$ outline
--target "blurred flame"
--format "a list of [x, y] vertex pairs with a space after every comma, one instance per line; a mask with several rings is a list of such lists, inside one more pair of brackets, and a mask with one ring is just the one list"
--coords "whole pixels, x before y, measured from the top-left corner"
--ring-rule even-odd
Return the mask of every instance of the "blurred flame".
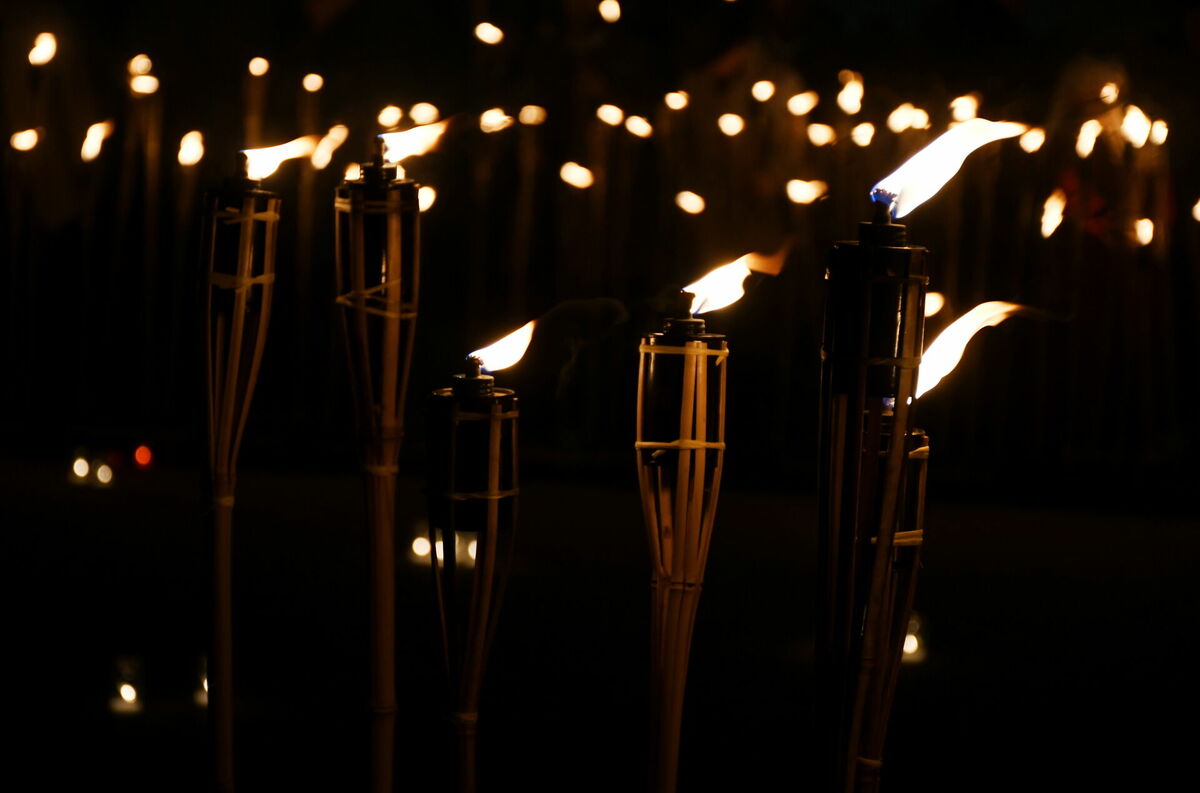
[[315, 169], [320, 170], [328, 166], [334, 153], [347, 139], [349, 131], [346, 125], [339, 124], [331, 127], [325, 135], [319, 141], [310, 158], [310, 162]]
[[1154, 234], [1154, 224], [1152, 220], [1148, 218], [1142, 218], [1136, 220], [1134, 224], [1134, 233], [1137, 243], [1142, 246], [1148, 245], [1152, 242]]
[[839, 74], [839, 79], [842, 83], [843, 87], [837, 96], [837, 105], [847, 114], [851, 116], [861, 111], [864, 88], [861, 75], [850, 70], [842, 70]]
[[1081, 125], [1077, 138], [1075, 149], [1078, 156], [1082, 158], [1086, 158], [1092, 153], [1097, 139], [1103, 129], [1100, 121], [1094, 119], [1090, 119]]
[[415, 537], [411, 544], [411, 548], [414, 554], [419, 557], [427, 557], [430, 553], [432, 549], [430, 541], [424, 537]]
[[146, 74], [140, 74], [130, 78], [130, 87], [134, 94], [149, 95], [155, 93], [159, 87], [159, 80], [152, 75]]
[[480, 116], [480, 129], [485, 133], [493, 133], [505, 129], [513, 124], [513, 118], [505, 113], [502, 108], [496, 107], [484, 111]]
[[790, 202], [801, 204], [809, 204], [826, 194], [828, 187], [826, 182], [818, 180], [808, 181], [797, 179], [787, 181], [786, 191]]
[[915, 654], [920, 648], [920, 642], [918, 636], [915, 634], [910, 633], [905, 635], [905, 639], [903, 645], [903, 653], [907, 655]]
[[103, 485], [107, 485], [111, 483], [113, 479], [113, 470], [108, 464], [101, 464], [96, 467], [96, 478], [99, 483]]
[[886, 122], [889, 130], [897, 134], [908, 129], [927, 129], [929, 125], [929, 117], [926, 111], [913, 105], [909, 102], [905, 102], [895, 108], [889, 115]]
[[1046, 135], [1044, 129], [1037, 127], [1032, 127], [1020, 136], [1018, 141], [1021, 148], [1028, 153], [1033, 153], [1039, 150], [1045, 142]]
[[1162, 119], [1153, 121], [1149, 135], [1149, 141], [1155, 145], [1162, 145], [1166, 141], [1168, 134], [1168, 124]]
[[362, 175], [361, 166], [359, 163], [349, 163], [344, 170], [344, 181], [356, 181], [360, 179]]
[[919, 398], [936, 386], [943, 378], [952, 372], [961, 359], [967, 345], [975, 334], [985, 327], [998, 325], [1010, 316], [1024, 308], [1018, 304], [1001, 301], [990, 301], [978, 305], [946, 327], [924, 352], [920, 366], [915, 397]]
[[410, 107], [409, 116], [415, 124], [420, 125], [430, 124], [436, 122], [440, 117], [440, 110], [434, 105], [427, 102], [419, 102]]
[[401, 108], [395, 105], [388, 105], [381, 109], [377, 115], [377, 121], [381, 127], [390, 128], [396, 126], [403, 119], [403, 112]]
[[323, 88], [324, 80], [320, 74], [314, 73], [308, 73], [302, 79], [302, 86], [304, 90], [310, 93], [314, 93], [319, 91]]
[[903, 217], [937, 193], [960, 169], [967, 156], [982, 146], [994, 141], [1017, 136], [1027, 129], [1025, 125], [1013, 122], [994, 122], [979, 117], [952, 127], [915, 154], [895, 171], [875, 185], [871, 193], [873, 200], [887, 203], [894, 218]]
[[605, 123], [614, 126], [621, 124], [624, 119], [624, 113], [622, 109], [612, 104], [601, 104], [596, 111], [596, 117]]
[[836, 142], [836, 134], [832, 126], [824, 124], [808, 124], [807, 131], [807, 135], [811, 143], [816, 146], [822, 146]]
[[83, 479], [87, 477], [90, 471], [90, 467], [86, 459], [82, 457], [78, 457], [73, 461], [72, 468], [72, 472], [78, 479]]
[[748, 253], [734, 261], [714, 268], [698, 280], [684, 287], [681, 291], [692, 294], [693, 298], [689, 312], [692, 316], [727, 307], [744, 296], [744, 282], [751, 272], [760, 272], [778, 276], [789, 248], [785, 245], [781, 250], [770, 256], [754, 253]]
[[383, 158], [389, 164], [399, 163], [411, 156], [423, 155], [436, 148], [449, 123], [449, 120], [415, 127], [403, 131], [382, 133], [377, 136], [384, 142]]
[[767, 80], [761, 80], [754, 83], [751, 88], [751, 94], [754, 99], [760, 102], [766, 102], [774, 95], [776, 88], [775, 84], [771, 81]]
[[541, 125], [546, 119], [547, 114], [545, 108], [535, 105], [525, 105], [520, 110], [518, 114], [518, 121], [524, 125]]
[[499, 371], [512, 366], [521, 360], [531, 342], [536, 320], [532, 320], [524, 325], [490, 345], [470, 353], [469, 357], [477, 359], [481, 362], [482, 368], [489, 372]]
[[810, 111], [816, 107], [819, 101], [819, 96], [815, 91], [809, 90], [792, 96], [788, 99], [787, 106], [789, 113], [796, 116], [802, 116], [807, 115]]
[[49, 63], [55, 56], [57, 49], [57, 41], [55, 35], [49, 32], [42, 32], [36, 36], [33, 46], [28, 54], [28, 60], [31, 65], [40, 66]]
[[202, 133], [196, 129], [182, 136], [177, 157], [179, 164], [186, 166], [194, 165], [201, 161], [205, 152]]
[[664, 102], [669, 109], [678, 110], [685, 108], [688, 104], [689, 100], [689, 95], [683, 91], [674, 91], [667, 93], [664, 97]]
[[124, 702], [131, 704], [136, 701], [138, 695], [135, 687], [128, 683], [122, 683], [119, 688], [119, 695]]
[[645, 138], [649, 137], [653, 131], [653, 127], [645, 117], [633, 115], [626, 118], [625, 123], [625, 128], [632, 134], [638, 137]]
[[855, 126], [851, 131], [851, 140], [857, 145], [861, 147], [865, 147], [871, 144], [875, 131], [874, 125], [869, 122], [864, 122]]
[[12, 134], [10, 137], [10, 144], [12, 148], [18, 151], [28, 151], [33, 149], [37, 144], [39, 140], [39, 132], [35, 129], [26, 129]]
[[957, 97], [950, 102], [951, 114], [953, 120], [957, 122], [962, 122], [970, 120], [977, 116], [979, 101], [977, 97], [972, 94]]
[[318, 135], [306, 135], [285, 143], [274, 146], [242, 150], [246, 157], [246, 174], [249, 179], [256, 180], [265, 179], [274, 173], [283, 161], [301, 157], [308, 157], [314, 152], [319, 140]]
[[431, 208], [435, 202], [437, 196], [436, 189], [428, 185], [422, 185], [418, 191], [418, 203], [420, 212], [424, 212]]
[[251, 75], [258, 77], [264, 76], [269, 71], [270, 65], [268, 60], [260, 56], [256, 56], [249, 61], [248, 66], [248, 70]]
[[1200, 200], [1199, 198], [1192, 208], [1192, 215], [1194, 219], [1200, 222]]
[[740, 115], [732, 113], [725, 113], [720, 116], [717, 121], [718, 127], [722, 133], [728, 136], [737, 136], [744, 128], [745, 124], [743, 119]]
[[603, 20], [610, 23], [615, 23], [620, 19], [621, 13], [621, 9], [618, 0], [602, 0], [598, 6], [598, 11]]
[[1100, 99], [1106, 104], [1111, 104], [1115, 103], [1119, 95], [1119, 88], [1117, 84], [1113, 82], [1106, 82], [1101, 88], [1099, 94]]
[[572, 186], [581, 189], [585, 189], [591, 186], [595, 180], [591, 170], [572, 161], [569, 161], [560, 168], [560, 176], [563, 181]]
[[132, 76], [148, 74], [151, 70], [152, 66], [152, 61], [149, 56], [143, 53], [139, 53], [129, 60], [127, 67], [128, 73]]
[[1052, 235], [1062, 222], [1064, 210], [1066, 205], [1066, 195], [1062, 189], [1057, 189], [1045, 200], [1041, 222], [1041, 234], [1045, 239]]
[[705, 200], [699, 195], [691, 191], [684, 190], [676, 194], [675, 202], [680, 209], [689, 214], [698, 214], [704, 211], [706, 204]]
[[1122, 134], [1135, 148], [1142, 148], [1149, 138], [1151, 130], [1151, 121], [1141, 109], [1135, 105], [1127, 105], [1120, 129]]
[[103, 142], [114, 130], [113, 121], [107, 120], [92, 124], [88, 128], [81, 149], [81, 159], [85, 162], [89, 162], [95, 159], [101, 151]]
[[945, 304], [945, 298], [943, 294], [939, 292], [928, 292], [926, 296], [924, 315], [927, 318], [934, 316], [941, 311]]
[[492, 45], [500, 43], [503, 39], [504, 35], [503, 31], [495, 25], [489, 22], [482, 22], [475, 27], [474, 33], [477, 39], [486, 44]]

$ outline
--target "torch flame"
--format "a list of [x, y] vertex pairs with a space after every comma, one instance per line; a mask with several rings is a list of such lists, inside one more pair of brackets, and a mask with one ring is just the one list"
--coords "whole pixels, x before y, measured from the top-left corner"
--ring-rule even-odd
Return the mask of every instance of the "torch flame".
[[384, 143], [384, 160], [389, 163], [398, 163], [411, 156], [423, 155], [436, 148], [449, 123], [448, 119], [440, 122], [415, 127], [399, 132], [382, 133], [378, 136]]
[[976, 117], [953, 127], [917, 153], [892, 173], [875, 185], [871, 192], [873, 201], [887, 204], [894, 218], [903, 217], [937, 193], [959, 170], [968, 155], [985, 144], [1004, 138], [1016, 137], [1027, 129], [1025, 125], [1013, 122], [995, 122]]
[[184, 166], [196, 165], [204, 156], [203, 134], [197, 130], [192, 130], [182, 136], [177, 157], [179, 163]]
[[838, 74], [843, 86], [836, 99], [838, 105], [847, 115], [855, 115], [861, 110], [864, 88], [861, 75], [850, 70], [843, 70]]
[[1135, 241], [1141, 246], [1149, 245], [1153, 241], [1154, 231], [1154, 224], [1152, 220], [1148, 218], [1142, 218], [1136, 220], [1133, 227]]
[[1136, 148], [1142, 148], [1150, 137], [1152, 125], [1150, 120], [1140, 108], [1132, 104], [1127, 106], [1120, 128], [1123, 136]]
[[754, 253], [748, 253], [734, 261], [714, 268], [698, 280], [680, 290], [694, 295], [689, 312], [693, 316], [727, 307], [744, 296], [744, 282], [751, 272], [760, 272], [771, 275], [779, 275], [789, 248], [785, 245], [781, 250], [770, 256]]
[[1169, 131], [1167, 123], [1163, 120], [1159, 119], [1152, 122], [1148, 140], [1155, 145], [1160, 145], [1165, 143]]
[[978, 112], [979, 98], [973, 94], [969, 94], [956, 97], [950, 103], [951, 114], [954, 121], [959, 122], [964, 122], [976, 117]]
[[591, 186], [594, 181], [594, 176], [591, 170], [573, 161], [569, 161], [561, 166], [560, 171], [560, 177], [563, 181], [572, 186], [581, 189], [585, 189]]
[[1050, 237], [1063, 221], [1063, 214], [1066, 204], [1066, 194], [1061, 188], [1056, 190], [1045, 200], [1041, 222], [1041, 235], [1045, 238]]
[[286, 143], [275, 146], [243, 150], [246, 157], [246, 174], [249, 179], [260, 180], [267, 178], [275, 172], [283, 161], [296, 158], [310, 156], [315, 150], [320, 137], [314, 134], [300, 137]]
[[500, 371], [512, 366], [519, 362], [524, 355], [531, 341], [536, 321], [532, 320], [526, 324], [490, 345], [470, 353], [469, 357], [480, 360], [483, 370], [490, 372]]
[[776, 88], [775, 84], [769, 80], [760, 80], [751, 85], [751, 94], [754, 99], [760, 102], [766, 102], [774, 95]]
[[946, 327], [924, 352], [919, 370], [915, 397], [919, 398], [933, 388], [946, 376], [952, 372], [961, 359], [967, 345], [976, 333], [985, 327], [998, 325], [1010, 316], [1026, 308], [1018, 304], [1001, 301], [990, 301], [978, 305]]
[[310, 161], [314, 169], [321, 170], [328, 166], [334, 153], [347, 138], [349, 131], [347, 125], [339, 124], [331, 127], [318, 143], [311, 156]]
[[28, 60], [31, 65], [39, 66], [47, 64], [54, 58], [57, 48], [57, 43], [55, 35], [49, 32], [41, 32], [36, 37], [33, 46], [28, 54]]
[[851, 129], [851, 140], [857, 145], [861, 147], [865, 147], [870, 145], [875, 132], [875, 128], [873, 124], [869, 122], [862, 122]]
[[819, 95], [814, 91], [810, 90], [796, 94], [788, 99], [787, 106], [789, 113], [796, 116], [805, 116], [819, 103]]
[[1033, 153], [1039, 150], [1043, 145], [1046, 138], [1046, 134], [1044, 129], [1037, 127], [1032, 127], [1020, 136], [1018, 140], [1019, 144], [1023, 151], [1029, 153]]
[[1093, 151], [1096, 141], [1103, 129], [1101, 122], [1096, 119], [1089, 119], [1081, 125], [1077, 138], [1075, 150], [1077, 154], [1080, 158], [1087, 158]]
[[664, 102], [667, 107], [673, 110], [680, 110], [686, 107], [689, 101], [689, 95], [683, 91], [672, 91], [664, 95]]
[[95, 159], [100, 153], [103, 141], [113, 133], [114, 125], [112, 121], [105, 121], [92, 124], [88, 128], [81, 149], [81, 159], [85, 162], [89, 162]]

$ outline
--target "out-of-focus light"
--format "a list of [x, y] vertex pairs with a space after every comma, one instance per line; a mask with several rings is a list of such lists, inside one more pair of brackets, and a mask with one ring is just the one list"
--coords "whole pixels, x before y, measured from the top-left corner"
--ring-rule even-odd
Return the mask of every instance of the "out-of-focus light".
[[977, 97], [972, 94], [957, 97], [950, 102], [951, 115], [953, 120], [957, 122], [963, 122], [977, 117], [979, 101]]
[[1089, 119], [1082, 124], [1078, 134], [1075, 148], [1077, 155], [1081, 158], [1088, 158], [1094, 149], [1095, 144], [1103, 128], [1100, 121], [1093, 119]]
[[907, 655], [914, 655], [920, 648], [920, 644], [918, 636], [915, 634], [910, 633], [906, 635], [903, 646], [903, 652]]
[[1046, 136], [1044, 129], [1037, 127], [1032, 127], [1020, 136], [1018, 141], [1021, 148], [1028, 153], [1033, 153], [1039, 150], [1043, 146]]
[[807, 115], [813, 109], [816, 107], [819, 101], [819, 95], [814, 91], [810, 90], [791, 96], [787, 102], [787, 109], [792, 115], [799, 116]]
[[807, 134], [811, 143], [816, 146], [823, 146], [836, 142], [836, 135], [835, 130], [831, 126], [824, 124], [811, 124], [807, 126]]
[[474, 33], [477, 39], [486, 44], [493, 45], [500, 43], [504, 37], [503, 31], [497, 26], [489, 22], [482, 22], [475, 26]]
[[1061, 189], [1057, 189], [1045, 200], [1041, 222], [1041, 235], [1045, 238], [1049, 238], [1060, 225], [1063, 219], [1066, 205], [1066, 193]]
[[676, 110], [680, 110], [688, 106], [689, 100], [689, 95], [683, 91], [672, 91], [664, 95], [664, 102], [669, 109]]
[[443, 544], [443, 540], [437, 540], [434, 544], [434, 551], [437, 558], [440, 562], [444, 559]]
[[1111, 104], [1115, 103], [1119, 96], [1119, 88], [1117, 84], [1113, 82], [1106, 82], [1101, 88], [1099, 94], [1100, 99], [1106, 104]]
[[18, 151], [28, 151], [33, 149], [37, 144], [39, 140], [39, 135], [37, 129], [26, 129], [12, 134], [10, 137], [10, 144], [12, 148]]
[[1134, 233], [1137, 243], [1142, 246], [1148, 245], [1152, 242], [1154, 234], [1154, 224], [1152, 220], [1148, 218], [1142, 218], [1136, 220], [1134, 224]]
[[202, 132], [193, 129], [182, 136], [177, 157], [179, 164], [185, 166], [192, 166], [201, 161], [205, 152]]
[[31, 65], [40, 66], [49, 63], [55, 56], [57, 49], [57, 43], [55, 35], [49, 32], [42, 32], [36, 36], [33, 46], [28, 54], [28, 60]]
[[148, 95], [153, 94], [159, 89], [159, 81], [157, 77], [147, 74], [140, 74], [130, 78], [130, 87], [133, 93], [141, 95]]
[[420, 212], [424, 212], [431, 208], [436, 201], [437, 193], [435, 188], [429, 185], [422, 185], [418, 191], [418, 203]]
[[349, 163], [344, 170], [344, 181], [356, 181], [360, 179], [362, 175], [360, 163]]
[[725, 113], [718, 117], [717, 124], [721, 132], [728, 136], [735, 136], [743, 131], [745, 124], [743, 119], [740, 115], [732, 113]]
[[1120, 129], [1124, 138], [1136, 148], [1142, 148], [1149, 138], [1152, 126], [1151, 121], [1141, 109], [1135, 105], [1127, 105]]
[[603, 20], [609, 23], [615, 23], [620, 19], [621, 13], [620, 3], [616, 0], [602, 0], [598, 6], [598, 11]]
[[945, 298], [943, 294], [939, 292], [927, 292], [926, 297], [924, 315], [926, 318], [934, 316], [945, 306]]
[[514, 119], [506, 113], [502, 108], [496, 107], [484, 111], [480, 116], [480, 129], [485, 133], [492, 133], [500, 131], [509, 127], [514, 123]]
[[413, 105], [410, 109], [409, 116], [415, 124], [422, 125], [436, 122], [440, 117], [440, 110], [434, 105], [427, 102], [420, 102]]
[[310, 162], [315, 169], [320, 170], [328, 166], [334, 153], [347, 138], [349, 131], [346, 125], [339, 124], [331, 127], [318, 143], [310, 158]]
[[1162, 119], [1153, 121], [1149, 135], [1149, 141], [1155, 145], [1162, 145], [1166, 141], [1168, 134], [1168, 124]]
[[541, 125], [546, 119], [547, 114], [545, 108], [535, 105], [525, 105], [520, 110], [518, 114], [518, 121], [524, 125]]
[[905, 102], [895, 108], [889, 115], [886, 122], [888, 129], [897, 134], [911, 127], [912, 125], [912, 114], [915, 109], [911, 103]]
[[857, 145], [861, 147], [865, 147], [871, 144], [875, 131], [874, 125], [869, 122], [863, 122], [852, 128], [850, 136], [852, 141]]
[[843, 70], [838, 74], [843, 86], [836, 99], [838, 106], [847, 114], [851, 116], [861, 111], [864, 88], [861, 75], [850, 70]]
[[427, 557], [431, 551], [431, 542], [425, 537], [417, 537], [412, 540], [411, 546], [412, 552], [419, 557]]
[[148, 445], [139, 445], [134, 452], [134, 459], [137, 465], [144, 467], [149, 466], [152, 461], [153, 457], [152, 451]]
[[633, 115], [628, 117], [625, 121], [625, 128], [632, 134], [638, 137], [645, 138], [649, 137], [653, 131], [652, 126], [645, 117]]
[[302, 79], [302, 86], [305, 91], [312, 93], [318, 92], [323, 88], [324, 80], [320, 74], [314, 73], [308, 73]]
[[612, 104], [601, 104], [596, 111], [596, 117], [603, 122], [612, 126], [616, 126], [622, 123], [624, 119], [624, 113], [622, 109]]
[[754, 99], [760, 102], [766, 102], [773, 96], [776, 90], [776, 86], [772, 81], [766, 80], [761, 80], [754, 83], [751, 88], [751, 94]]
[[1192, 212], [1193, 219], [1200, 222], [1200, 199], [1198, 199], [1196, 203], [1193, 205]]
[[912, 128], [920, 130], [928, 129], [930, 126], [930, 120], [927, 111], [918, 107], [914, 107], [912, 115]]
[[201, 681], [203, 690], [207, 693], [209, 690], [209, 685], [207, 676], [203, 676]]
[[786, 190], [789, 200], [798, 204], [810, 204], [828, 192], [828, 186], [826, 182], [819, 180], [808, 180], [792, 179], [787, 182]]
[[72, 468], [72, 472], [74, 476], [80, 479], [85, 479], [88, 475], [90, 471], [90, 466], [86, 459], [79, 457], [73, 461]]
[[468, 542], [467, 547], [467, 555], [472, 561], [476, 560], [477, 554], [477, 540], [473, 539]]
[[99, 483], [105, 485], [111, 483], [113, 476], [113, 472], [110, 466], [106, 464], [101, 464], [96, 467], [96, 478]]
[[138, 699], [138, 693], [135, 687], [129, 683], [122, 683], [119, 687], [118, 692], [120, 697], [125, 703], [132, 704]]
[[701, 213], [705, 210], [706, 204], [705, 200], [695, 192], [684, 190], [676, 194], [675, 199], [677, 206], [685, 212], [693, 215]]
[[572, 161], [569, 161], [560, 168], [560, 177], [563, 181], [572, 186], [581, 189], [585, 189], [591, 186], [594, 181], [593, 173], [587, 168]]
[[152, 68], [152, 60], [145, 53], [140, 53], [131, 58], [127, 65], [128, 72], [131, 76], [144, 75], [149, 74]]
[[252, 76], [261, 77], [268, 73], [270, 66], [269, 61], [265, 58], [259, 56], [251, 59], [248, 64], [248, 71]]
[[401, 108], [395, 105], [388, 105], [381, 109], [377, 115], [377, 121], [379, 125], [385, 128], [390, 128], [396, 126], [403, 119], [403, 112]]
[[81, 159], [85, 162], [89, 162], [95, 159], [101, 152], [103, 142], [112, 132], [115, 126], [111, 120], [92, 124], [88, 128], [81, 149]]

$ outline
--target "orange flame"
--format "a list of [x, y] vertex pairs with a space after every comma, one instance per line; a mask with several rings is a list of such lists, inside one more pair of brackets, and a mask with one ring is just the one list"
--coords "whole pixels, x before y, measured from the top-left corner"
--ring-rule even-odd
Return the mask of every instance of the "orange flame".
[[524, 355], [531, 341], [535, 326], [537, 320], [532, 320], [490, 345], [470, 353], [469, 357], [478, 359], [483, 369], [489, 372], [499, 371], [512, 366], [519, 362]]
[[978, 305], [946, 327], [924, 352], [918, 374], [918, 381], [915, 397], [919, 398], [936, 386], [943, 378], [952, 372], [961, 359], [967, 345], [976, 333], [985, 327], [998, 325], [1010, 316], [1026, 308], [1018, 304], [1001, 301], [990, 301]]
[[384, 143], [384, 160], [389, 163], [398, 163], [411, 156], [423, 155], [436, 148], [450, 121], [445, 120], [440, 122], [414, 127], [404, 131], [383, 133], [378, 136]]
[[265, 179], [274, 173], [283, 161], [297, 158], [310, 156], [316, 149], [320, 136], [314, 134], [300, 137], [286, 143], [275, 146], [243, 150], [246, 157], [246, 176], [253, 180]]
[[781, 270], [789, 248], [786, 245], [773, 255], [748, 253], [734, 261], [714, 268], [698, 280], [684, 287], [681, 291], [693, 294], [690, 312], [693, 316], [727, 307], [744, 296], [744, 281], [753, 271], [776, 276]]

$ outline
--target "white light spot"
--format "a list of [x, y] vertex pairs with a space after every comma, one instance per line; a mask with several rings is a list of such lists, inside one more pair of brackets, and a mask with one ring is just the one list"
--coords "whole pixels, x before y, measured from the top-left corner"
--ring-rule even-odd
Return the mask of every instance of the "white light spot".
[[677, 206], [685, 212], [693, 215], [701, 213], [705, 210], [706, 204], [705, 200], [699, 195], [691, 191], [684, 190], [676, 194], [675, 199]]

